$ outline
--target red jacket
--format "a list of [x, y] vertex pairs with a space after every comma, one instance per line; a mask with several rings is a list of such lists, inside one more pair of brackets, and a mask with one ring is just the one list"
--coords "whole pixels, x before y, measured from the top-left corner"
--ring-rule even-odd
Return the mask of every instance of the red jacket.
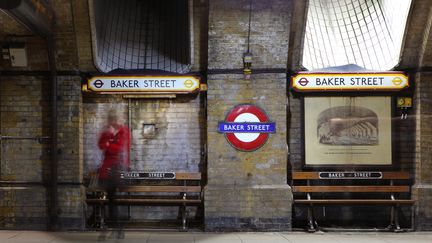
[[128, 127], [124, 126], [120, 126], [118, 129], [117, 135], [109, 131], [104, 131], [100, 136], [98, 144], [99, 148], [104, 151], [104, 159], [101, 166], [99, 170], [99, 178], [104, 179], [109, 179], [109, 171], [113, 168], [118, 168], [121, 170], [129, 170], [129, 162], [130, 140], [130, 133]]

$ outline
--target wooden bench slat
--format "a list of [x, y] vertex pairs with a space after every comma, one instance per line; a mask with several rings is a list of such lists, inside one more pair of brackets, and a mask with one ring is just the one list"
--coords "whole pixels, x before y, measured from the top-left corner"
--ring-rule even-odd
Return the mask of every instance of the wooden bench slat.
[[144, 186], [134, 186], [120, 187], [117, 189], [121, 192], [180, 192], [201, 192], [201, 186], [146, 186], [142, 185]]
[[176, 172], [175, 174], [176, 176], [175, 180], [201, 180], [201, 173], [180, 172]]
[[190, 204], [201, 203], [201, 200], [199, 199], [119, 199], [118, 202], [121, 203], [163, 203], [183, 203]]
[[317, 172], [292, 172], [292, 179], [297, 180], [301, 180], [316, 179], [320, 179], [319, 177], [319, 173]]
[[409, 186], [320, 186], [316, 185], [318, 186], [293, 186], [293, 192], [302, 192], [306, 193], [319, 192], [409, 192], [410, 190]]
[[383, 174], [383, 178], [381, 179], [396, 179], [407, 180], [411, 178], [409, 173], [407, 172], [382, 172]]
[[[295, 180], [315, 180], [320, 179], [319, 176], [319, 172], [292, 172], [292, 179]], [[406, 172], [382, 172], [382, 178], [372, 178], [377, 180], [388, 179], [399, 179], [403, 180], [410, 179], [410, 174]], [[362, 171], [357, 171], [360, 172]]]
[[[153, 204], [157, 203], [166, 204], [181, 204], [185, 203], [189, 205], [190, 204], [198, 204], [202, 202], [202, 200], [198, 199], [115, 199], [115, 201], [119, 204]], [[90, 204], [104, 204], [108, 203], [108, 199], [86, 199], [86, 202]]]
[[387, 205], [394, 204], [411, 204], [415, 203], [415, 200], [407, 199], [398, 199], [394, 200], [386, 199], [310, 199], [312, 200], [304, 199], [295, 199], [294, 201], [295, 203], [308, 204], [389, 204]]

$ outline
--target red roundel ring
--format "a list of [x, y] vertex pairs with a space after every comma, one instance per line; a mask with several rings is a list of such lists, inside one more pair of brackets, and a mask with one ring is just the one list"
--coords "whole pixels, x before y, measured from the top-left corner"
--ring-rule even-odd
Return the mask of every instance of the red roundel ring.
[[[243, 141], [236, 136], [235, 133], [225, 133], [226, 138], [233, 147], [239, 150], [244, 151], [253, 151], [259, 148], [264, 145], [270, 135], [267, 133], [261, 133], [252, 141]], [[239, 105], [235, 107], [230, 111], [226, 117], [225, 122], [235, 122], [236, 118], [243, 114], [248, 113], [258, 118], [259, 122], [269, 122], [268, 118], [264, 111], [260, 108], [254, 105], [246, 104], [243, 105]]]

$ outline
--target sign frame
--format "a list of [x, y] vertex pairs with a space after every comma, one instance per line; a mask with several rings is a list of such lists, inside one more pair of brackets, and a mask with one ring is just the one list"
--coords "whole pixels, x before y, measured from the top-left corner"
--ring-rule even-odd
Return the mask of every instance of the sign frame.
[[[305, 123], [305, 96], [301, 96], [301, 113], [302, 113], [300, 126], [302, 142], [301, 143], [301, 155], [302, 168], [307, 171], [314, 171], [318, 170], [322, 171], [327, 170], [327, 171], [336, 170], [350, 171], [351, 170], [355, 171], [358, 170], [378, 170], [382, 171], [398, 169], [400, 165], [399, 158], [396, 153], [395, 150], [396, 143], [393, 141], [395, 137], [395, 127], [394, 123], [395, 105], [395, 97], [388, 94], [382, 94], [381, 96], [385, 96], [391, 99], [390, 115], [391, 114], [391, 132], [390, 145], [391, 149], [390, 153], [391, 159], [391, 164], [354, 164], [350, 163], [340, 164], [330, 164], [326, 163], [320, 164], [306, 164], [306, 136], [305, 132], [306, 128]], [[325, 98], [332, 97], [374, 97], [378, 95], [369, 96], [371, 95], [361, 94], [362, 95], [357, 94], [334, 96], [326, 94], [320, 95], [314, 95], [310, 97], [321, 97]]]
[[[292, 90], [302, 93], [323, 92], [360, 92], [358, 91], [365, 92], [370, 91], [379, 92], [397, 92], [410, 88], [409, 76], [406, 73], [398, 71], [388, 71], [386, 72], [298, 72], [291, 77], [290, 85]], [[305, 87], [314, 79], [316, 84], [316, 77], [327, 78], [333, 78], [337, 79], [330, 82], [340, 83], [338, 85], [318, 87], [314, 85], [313, 86]], [[392, 83], [393, 85], [380, 86], [364, 85], [346, 85], [346, 82], [351, 82], [351, 79], [347, 80], [344, 79], [349, 77], [350, 78], [355, 78], [354, 83], [363, 82], [362, 78], [373, 78], [367, 82], [381, 82]], [[390, 81], [384, 78], [389, 76]], [[328, 81], [324, 82], [328, 84]]]
[[[87, 79], [86, 85], [86, 89], [91, 92], [102, 94], [187, 94], [199, 92], [201, 83], [200, 82], [200, 78], [196, 76], [186, 75], [102, 75], [98, 76], [93, 76]], [[148, 87], [150, 86], [160, 86], [158, 87]]]
[[384, 174], [380, 171], [318, 171], [319, 179], [330, 180], [341, 180], [339, 179], [348, 180], [363, 180], [378, 179], [382, 179]]

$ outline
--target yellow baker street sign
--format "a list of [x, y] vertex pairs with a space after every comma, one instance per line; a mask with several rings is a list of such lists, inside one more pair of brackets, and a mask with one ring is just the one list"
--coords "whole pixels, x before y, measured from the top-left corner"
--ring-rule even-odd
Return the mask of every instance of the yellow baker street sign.
[[140, 93], [170, 93], [174, 94], [191, 93], [199, 90], [200, 86], [200, 82], [198, 78], [191, 76], [96, 76], [88, 79], [87, 88], [90, 91], [102, 93], [131, 93], [135, 94]]
[[301, 72], [294, 76], [293, 75], [291, 84], [293, 89], [300, 92], [334, 91], [397, 91], [409, 87], [408, 77], [404, 73], [400, 72], [363, 73], [323, 73]]

